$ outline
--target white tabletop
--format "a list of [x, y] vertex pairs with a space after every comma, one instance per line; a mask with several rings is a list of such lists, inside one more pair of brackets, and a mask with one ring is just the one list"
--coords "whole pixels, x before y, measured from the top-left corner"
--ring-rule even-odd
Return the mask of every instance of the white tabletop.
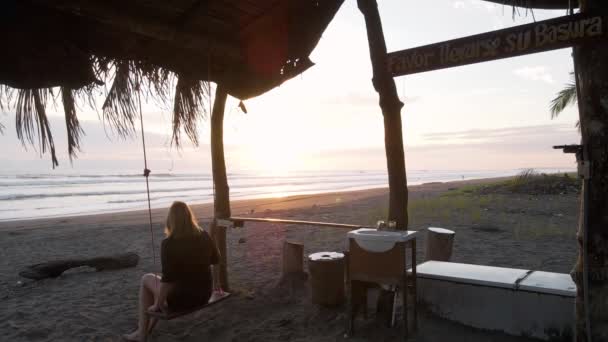
[[409, 230], [405, 231], [397, 230], [380, 230], [380, 231], [375, 228], [362, 228], [350, 231], [346, 234], [349, 238], [362, 239], [377, 240], [384, 241], [401, 242], [405, 242], [417, 238], [420, 233], [420, 231]]
[[397, 231], [379, 230], [371, 228], [360, 228], [360, 229], [349, 231], [347, 234], [348, 239], [354, 239], [361, 248], [369, 252], [385, 252], [393, 248], [396, 243], [401, 243], [413, 240], [417, 237], [419, 231]]
[[519, 284], [519, 289], [521, 290], [546, 293], [571, 297], [576, 297], [576, 286], [569, 274], [556, 273], [540, 271], [535, 271]]
[[427, 261], [417, 266], [417, 276], [421, 278], [426, 278], [450, 281], [462, 283], [514, 289], [516, 288], [516, 281], [527, 274], [529, 270], [507, 268], [468, 264], [434, 261]]

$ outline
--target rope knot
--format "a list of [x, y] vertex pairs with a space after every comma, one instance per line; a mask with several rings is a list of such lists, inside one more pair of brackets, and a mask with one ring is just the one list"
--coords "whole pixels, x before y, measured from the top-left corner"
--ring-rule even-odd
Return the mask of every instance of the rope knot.
[[145, 168], [143, 172], [143, 176], [147, 178], [147, 176], [148, 178], [151, 172], [151, 170], [150, 170], [146, 168]]

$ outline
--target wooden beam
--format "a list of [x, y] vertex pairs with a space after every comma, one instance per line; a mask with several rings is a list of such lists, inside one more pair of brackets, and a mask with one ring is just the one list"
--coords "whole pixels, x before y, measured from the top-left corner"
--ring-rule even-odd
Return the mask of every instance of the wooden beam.
[[385, 144], [389, 182], [389, 215], [388, 220], [396, 222], [398, 230], [408, 230], [408, 215], [407, 211], [408, 195], [402, 133], [401, 110], [403, 104], [399, 99], [394, 80], [388, 71], [387, 64], [387, 51], [380, 17], [376, 0], [358, 0], [358, 6], [364, 17], [365, 21], [373, 73], [372, 83], [380, 98], [379, 100], [384, 120]]
[[553, 50], [594, 41], [605, 42], [608, 35], [608, 17], [598, 13], [587, 14], [579, 13], [489, 32], [432, 44], [394, 52], [388, 53], [388, 70], [394, 76], [399, 76], [495, 60], [529, 54]]
[[282, 219], [268, 218], [258, 218], [236, 217], [229, 218], [234, 222], [261, 222], [272, 223], [295, 224], [306, 225], [326, 227], [340, 228], [349, 229], [349, 230], [362, 228], [365, 227], [361, 225], [347, 224], [336, 223], [320, 222], [313, 221], [293, 220]]

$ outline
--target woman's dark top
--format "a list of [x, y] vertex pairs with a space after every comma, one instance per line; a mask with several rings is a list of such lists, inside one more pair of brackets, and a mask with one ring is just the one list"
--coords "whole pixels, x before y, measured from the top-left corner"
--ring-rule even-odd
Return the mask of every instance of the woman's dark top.
[[167, 303], [170, 309], [174, 311], [184, 310], [207, 303], [212, 293], [212, 277], [210, 265], [219, 263], [219, 253], [215, 244], [207, 232], [201, 230], [201, 234], [178, 238], [170, 237], [163, 240], [161, 248], [162, 282], [175, 284], [167, 296]]

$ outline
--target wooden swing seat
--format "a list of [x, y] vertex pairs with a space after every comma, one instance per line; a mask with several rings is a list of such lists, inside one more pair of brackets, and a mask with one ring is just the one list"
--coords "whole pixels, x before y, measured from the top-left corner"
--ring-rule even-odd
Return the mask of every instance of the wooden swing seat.
[[214, 291], [212, 295], [207, 303], [199, 306], [194, 307], [190, 309], [182, 311], [167, 312], [157, 311], [148, 311], [147, 314], [151, 317], [162, 320], [170, 320], [190, 314], [196, 312], [213, 305], [218, 303], [230, 297], [232, 295], [227, 292]]

